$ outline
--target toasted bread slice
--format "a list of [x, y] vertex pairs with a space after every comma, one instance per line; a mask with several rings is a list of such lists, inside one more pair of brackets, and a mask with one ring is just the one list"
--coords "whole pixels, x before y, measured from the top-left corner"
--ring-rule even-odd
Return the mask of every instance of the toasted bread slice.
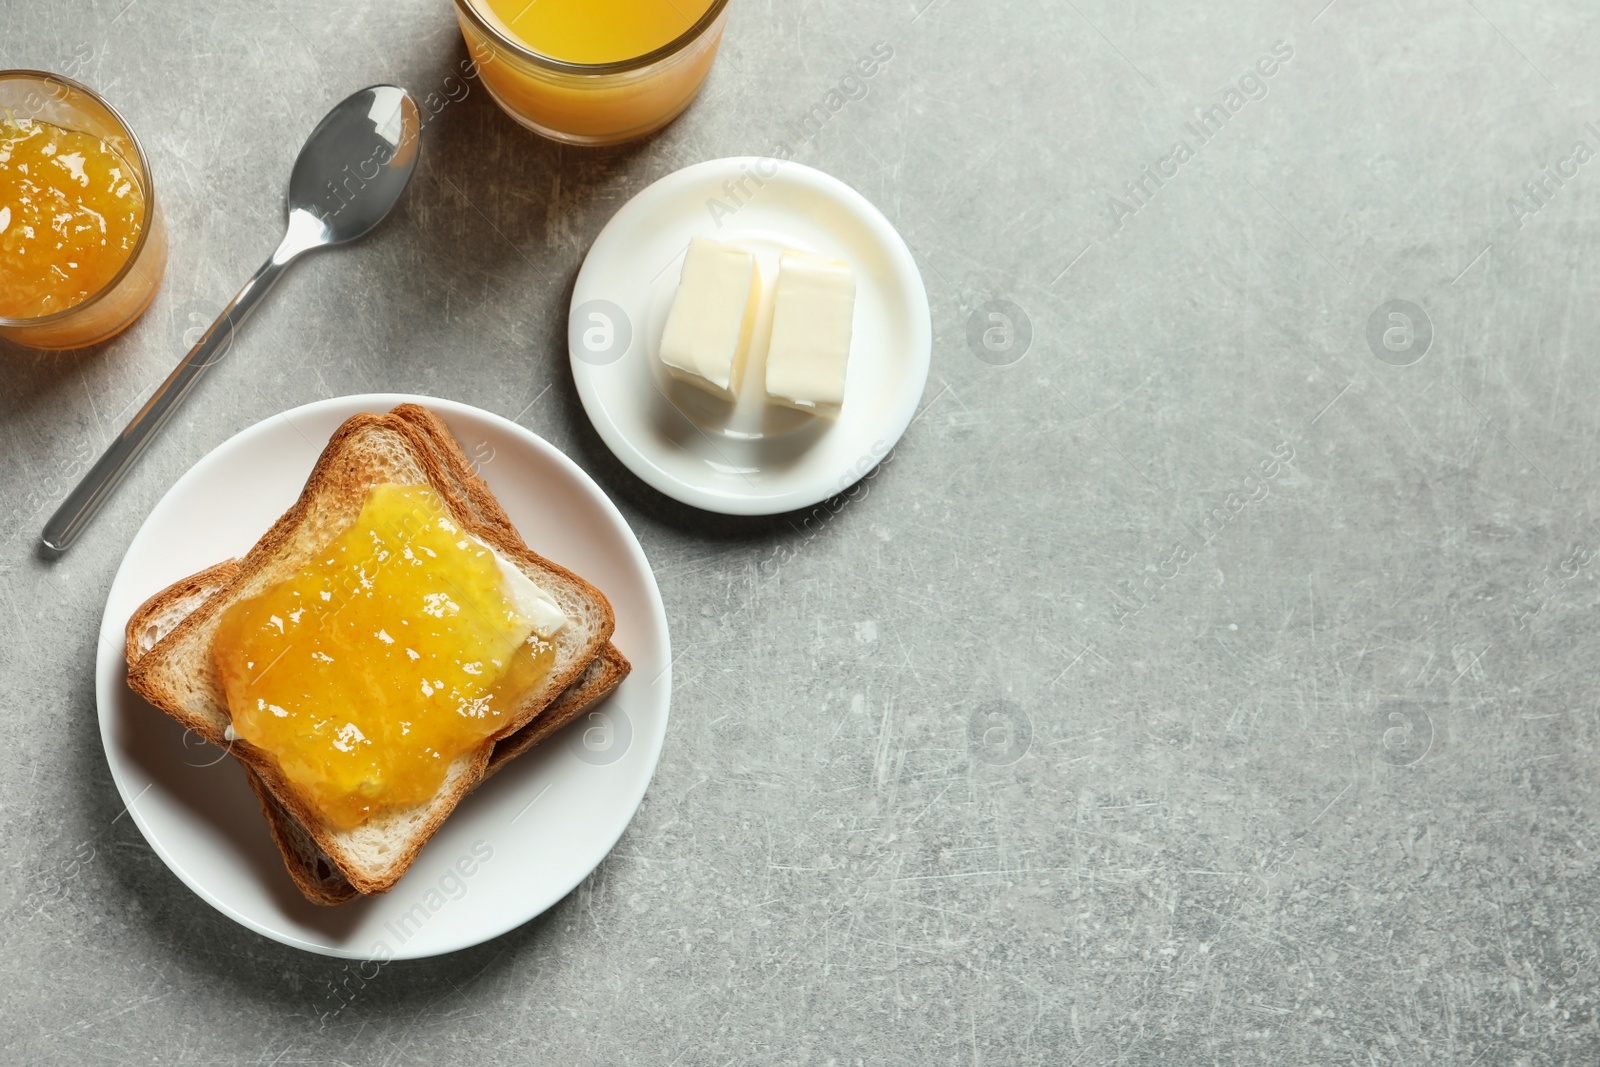
[[[181, 723], [217, 745], [228, 747], [260, 780], [357, 891], [376, 894], [392, 887], [457, 803], [482, 778], [495, 742], [523, 728], [586, 670], [614, 630], [614, 615], [604, 596], [589, 583], [530, 550], [505, 518], [485, 485], [475, 475], [441, 421], [424, 410], [408, 404], [387, 415], [357, 414], [336, 430], [295, 505], [279, 519], [247, 555], [221, 590], [195, 604], [198, 592], [191, 578], [159, 594], [141, 611], [152, 618], [170, 617], [187, 605], [193, 608], [130, 664], [129, 686]], [[495, 734], [452, 761], [440, 790], [424, 805], [382, 811], [356, 828], [344, 829], [326, 822], [282, 774], [271, 754], [241, 739], [228, 742], [231, 719], [209, 649], [222, 611], [238, 600], [253, 596], [295, 573], [357, 517], [371, 487], [390, 483], [428, 485], [442, 497], [457, 524], [510, 559], [559, 604], [569, 624], [555, 636], [555, 667]]]
[[[266, 818], [271, 836], [283, 857], [288, 874], [305, 897], [313, 903], [336, 906], [361, 895], [320, 848], [301, 822], [277, 799], [256, 772], [245, 766], [246, 777]], [[496, 742], [484, 773], [483, 781], [543, 741], [608, 696], [631, 671], [631, 665], [618, 649], [608, 642], [577, 681], [523, 728]], [[126, 656], [131, 667], [204, 600], [224, 589], [237, 572], [240, 560], [228, 560], [174, 584], [171, 594], [158, 594], [136, 611], [127, 624]]]

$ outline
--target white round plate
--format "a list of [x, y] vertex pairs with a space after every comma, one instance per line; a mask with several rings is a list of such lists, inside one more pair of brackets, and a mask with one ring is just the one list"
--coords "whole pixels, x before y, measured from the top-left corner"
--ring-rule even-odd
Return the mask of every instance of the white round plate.
[[[104, 749], [120, 795], [146, 839], [177, 876], [216, 909], [269, 938], [313, 952], [354, 959], [417, 958], [463, 949], [510, 931], [559, 901], [600, 863], [631, 820], [653, 775], [667, 726], [671, 681], [667, 623], [658, 588], [641, 547], [615, 506], [583, 471], [545, 440], [501, 417], [452, 401], [401, 395], [368, 395], [331, 399], [296, 408], [244, 430], [203, 458], [171, 488], [135, 536], [110, 591], [102, 625], [97, 667], [97, 698]], [[332, 908], [308, 904], [291, 882], [239, 765], [156, 710], [127, 688], [124, 655], [124, 624], [142, 602], [171, 583], [223, 559], [242, 556], [297, 497], [331, 434], [358, 411], [383, 412], [409, 400], [440, 414], [533, 549], [585, 577], [608, 595], [617, 618], [614, 642], [632, 663], [632, 673], [598, 710], [517, 760], [462, 802], [393, 891]]]
[[[813, 505], [845, 490], [875, 467], [905, 432], [926, 384], [931, 354], [931, 319], [925, 287], [909, 250], [889, 221], [860, 194], [837, 179], [803, 165], [766, 158], [717, 159], [688, 167], [655, 182], [624, 205], [596, 238], [576, 281], [569, 321], [569, 348], [577, 389], [595, 429], [617, 457], [645, 482], [675, 499], [709, 511], [742, 515], [776, 514]], [[788, 247], [848, 261], [858, 285], [845, 402], [836, 421], [762, 403], [766, 339], [779, 254]], [[698, 235], [754, 252], [767, 288], [739, 402], [735, 406], [671, 379], [656, 356], [689, 241]]]

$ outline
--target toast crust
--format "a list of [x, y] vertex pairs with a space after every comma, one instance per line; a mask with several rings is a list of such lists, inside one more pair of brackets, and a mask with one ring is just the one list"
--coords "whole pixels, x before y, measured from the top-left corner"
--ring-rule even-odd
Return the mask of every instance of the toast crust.
[[131, 671], [139, 660], [196, 608], [225, 586], [238, 572], [239, 560], [229, 559], [182, 579], [147, 599], [130, 617], [125, 629], [125, 659]]
[[631, 664], [615, 646], [608, 643], [592, 663], [584, 678], [567, 690], [541, 714], [518, 731], [496, 743], [483, 775], [484, 781], [496, 774], [510, 762], [534, 748], [609, 696], [631, 672]]
[[305, 898], [312, 903], [325, 906], [334, 906], [346, 903], [362, 895], [318, 846], [309, 832], [283, 805], [256, 772], [245, 764], [245, 775], [266, 820], [271, 838], [282, 856], [287, 873]]
[[[294, 818], [356, 891], [369, 894], [391, 889], [463, 796], [482, 779], [495, 743], [525, 727], [586, 671], [614, 631], [615, 617], [608, 600], [587, 581], [528, 549], [489, 489], [473, 471], [441, 419], [417, 405], [404, 405], [385, 415], [363, 413], [350, 417], [332, 436], [295, 504], [265, 533], [216, 592], [196, 603], [198, 574], [153, 596], [134, 616], [146, 618], [184, 613], [170, 631], [136, 656], [134, 620], [128, 626], [129, 685], [153, 705], [209, 741], [229, 750]], [[270, 752], [225, 734], [231, 720], [210, 656], [210, 639], [222, 610], [237, 600], [253, 595], [293, 572], [354, 520], [372, 486], [393, 479], [394, 469], [410, 467], [405, 472], [437, 491], [460, 526], [508, 558], [548, 591], [590, 613], [578, 642], [497, 732], [454, 760], [440, 792], [423, 806], [375, 815], [400, 823], [404, 839], [396, 856], [368, 866], [284, 776]]]

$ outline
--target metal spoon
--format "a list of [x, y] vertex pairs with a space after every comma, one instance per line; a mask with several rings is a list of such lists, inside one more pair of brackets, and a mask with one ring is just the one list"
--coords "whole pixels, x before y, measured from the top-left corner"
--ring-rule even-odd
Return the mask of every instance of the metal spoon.
[[415, 100], [405, 89], [379, 84], [359, 91], [338, 104], [310, 134], [295, 164], [289, 181], [287, 231], [282, 242], [74, 489], [46, 525], [42, 537], [45, 548], [59, 553], [70, 547], [131, 466], [207, 368], [225, 356], [237, 330], [288, 267], [303, 252], [354, 240], [372, 230], [398, 202], [414, 171], [418, 155], [419, 112]]

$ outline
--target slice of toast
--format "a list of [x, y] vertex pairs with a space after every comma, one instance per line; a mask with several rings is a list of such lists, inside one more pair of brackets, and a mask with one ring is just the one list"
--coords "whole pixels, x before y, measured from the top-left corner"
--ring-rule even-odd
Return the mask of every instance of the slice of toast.
[[[257, 773], [245, 765], [245, 774], [266, 819], [272, 839], [282, 855], [288, 874], [307, 899], [321, 905], [339, 905], [361, 895], [316, 843], [304, 826], [273, 794]], [[609, 695], [631, 671], [631, 665], [615, 646], [607, 643], [581, 676], [541, 713], [516, 732], [496, 742], [484, 773], [483, 781], [556, 732]], [[238, 571], [240, 560], [228, 560], [178, 582], [165, 594], [158, 594], [134, 613], [127, 626], [126, 654], [130, 667], [205, 600], [223, 590]]]
[[[139, 614], [151, 619], [170, 618], [190, 607], [167, 633], [130, 660], [128, 683], [151, 703], [214, 744], [228, 748], [258, 778], [278, 804], [292, 814], [319, 849], [357, 892], [376, 894], [392, 887], [464, 794], [481, 781], [495, 743], [526, 726], [586, 671], [614, 630], [614, 615], [604, 596], [590, 584], [527, 548], [438, 418], [412, 404], [385, 415], [357, 414], [336, 430], [295, 505], [274, 524], [214, 595], [201, 597], [193, 579], [186, 579], [153, 598]], [[438, 493], [458, 524], [509, 559], [558, 603], [569, 622], [555, 637], [555, 666], [493, 736], [452, 760], [440, 791], [424, 805], [382, 811], [355, 828], [330, 825], [292, 786], [268, 751], [226, 736], [232, 721], [209, 649], [223, 609], [296, 573], [324, 546], [355, 521], [371, 487], [388, 482], [428, 486]], [[139, 638], [130, 622], [129, 652]]]

